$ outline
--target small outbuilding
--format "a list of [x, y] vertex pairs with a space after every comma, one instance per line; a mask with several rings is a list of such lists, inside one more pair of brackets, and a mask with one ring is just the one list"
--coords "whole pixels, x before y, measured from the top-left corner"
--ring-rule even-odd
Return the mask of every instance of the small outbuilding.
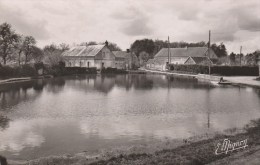
[[115, 67], [118, 69], [124, 69], [128, 70], [136, 68], [138, 65], [138, 59], [136, 55], [128, 49], [125, 51], [113, 51], [113, 53], [115, 56]]

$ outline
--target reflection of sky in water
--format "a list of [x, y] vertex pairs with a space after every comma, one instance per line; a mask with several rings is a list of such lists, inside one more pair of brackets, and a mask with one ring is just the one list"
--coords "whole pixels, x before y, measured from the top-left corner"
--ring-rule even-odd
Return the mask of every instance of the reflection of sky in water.
[[65, 79], [62, 78], [39, 81], [26, 82], [14, 85], [10, 85], [0, 88], [1, 106], [0, 112], [12, 120], [0, 121], [0, 154], [13, 158], [35, 158], [54, 154], [73, 153], [84, 151], [95, 151], [103, 148], [124, 145], [132, 145], [152, 141], [166, 139], [180, 139], [208, 132], [217, 131], [222, 131], [229, 128], [238, 127], [242, 127], [252, 119], [260, 117], [259, 106], [260, 108], [259, 91], [252, 88], [238, 88], [234, 87], [224, 88], [214, 88], [210, 87], [206, 84], [201, 84], [194, 80], [168, 78], [164, 76], [160, 75], [147, 76], [143, 75], [122, 75], [105, 77], [101, 76], [79, 77], [77, 79], [69, 77]]
[[38, 120], [25, 121], [27, 120], [15, 120], [17, 121], [12, 121], [9, 126], [5, 131], [0, 132], [1, 141], [0, 142], [0, 151], [11, 151], [9, 152], [19, 153], [23, 148], [28, 146], [33, 147], [38, 147], [43, 143], [44, 139], [45, 138], [41, 136], [39, 131], [34, 127], [35, 123]]

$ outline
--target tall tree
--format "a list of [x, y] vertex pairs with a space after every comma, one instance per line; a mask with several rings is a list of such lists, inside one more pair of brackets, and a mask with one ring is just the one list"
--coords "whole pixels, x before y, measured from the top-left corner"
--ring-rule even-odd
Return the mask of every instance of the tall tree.
[[36, 39], [35, 41], [34, 37], [30, 36], [26, 36], [24, 39], [23, 44], [23, 49], [25, 57], [25, 63], [26, 63], [28, 62], [30, 57], [32, 54], [34, 50], [34, 48], [36, 44]]
[[227, 51], [225, 45], [222, 43], [219, 44], [221, 45], [218, 45], [214, 43], [214, 44], [211, 45], [212, 50], [214, 51], [219, 58], [224, 57], [228, 56], [227, 55]]
[[65, 51], [63, 48], [58, 46], [54, 44], [50, 44], [52, 45], [47, 45], [43, 48], [44, 58], [45, 63], [46, 63], [52, 66], [57, 65], [58, 65], [60, 61], [63, 61], [62, 53]]
[[231, 53], [229, 57], [230, 59], [230, 64], [233, 65], [236, 63], [236, 54], [232, 52]]
[[18, 39], [18, 41], [15, 47], [16, 51], [18, 55], [18, 64], [20, 67], [21, 63], [21, 58], [23, 51], [24, 46], [23, 48], [23, 46], [24, 38], [21, 34]]
[[260, 58], [260, 50], [258, 50], [252, 53], [250, 53], [245, 56], [246, 64], [249, 65], [257, 65], [258, 58]]
[[14, 32], [16, 31], [12, 30], [11, 25], [7, 23], [4, 23], [0, 25], [0, 56], [2, 57], [4, 65], [5, 64], [6, 64], [7, 57], [13, 53], [15, 46], [18, 41], [18, 35]]
[[153, 58], [154, 53], [155, 49], [156, 48], [153, 40], [149, 39], [144, 39], [140, 40], [136, 40], [131, 46], [131, 50], [139, 57], [139, 56], [141, 52], [145, 52], [149, 54], [149, 58]]
[[32, 48], [32, 52], [31, 57], [34, 61], [35, 62], [37, 63], [42, 61], [44, 57], [44, 54], [42, 49], [36, 46], [33, 46]]
[[121, 49], [116, 43], [108, 42], [108, 48], [112, 51], [121, 51]]

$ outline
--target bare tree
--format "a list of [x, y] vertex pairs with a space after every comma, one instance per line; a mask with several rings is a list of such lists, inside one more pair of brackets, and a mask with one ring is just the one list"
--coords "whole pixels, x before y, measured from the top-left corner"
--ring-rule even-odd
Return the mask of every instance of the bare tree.
[[63, 52], [67, 50], [69, 50], [69, 45], [64, 43], [61, 43], [59, 46], [60, 50]]
[[45, 63], [46, 63], [52, 66], [59, 64], [60, 61], [63, 61], [62, 53], [66, 50], [60, 46], [59, 48], [57, 45], [53, 44], [49, 45], [48, 45], [43, 48], [44, 55], [44, 59]]

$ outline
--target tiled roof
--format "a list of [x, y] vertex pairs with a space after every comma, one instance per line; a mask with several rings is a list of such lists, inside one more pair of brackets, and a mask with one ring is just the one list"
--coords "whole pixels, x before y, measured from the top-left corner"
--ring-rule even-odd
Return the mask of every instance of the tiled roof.
[[113, 54], [118, 58], [126, 58], [127, 55], [129, 54], [131, 54], [125, 51], [113, 51]]
[[[205, 57], [209, 54], [207, 54], [208, 48], [206, 47], [189, 47], [187, 48], [171, 48], [169, 49], [171, 57]], [[154, 58], [163, 57], [167, 57], [168, 59], [168, 48], [162, 48], [155, 56]], [[210, 49], [210, 58], [217, 58], [216, 54], [214, 53], [212, 49]]]
[[97, 55], [97, 53], [106, 45], [91, 45], [87, 46], [80, 46], [74, 47], [67, 51], [63, 53], [63, 56], [93, 56]]
[[210, 60], [206, 57], [191, 57], [195, 62], [196, 64], [200, 64], [200, 63]]

